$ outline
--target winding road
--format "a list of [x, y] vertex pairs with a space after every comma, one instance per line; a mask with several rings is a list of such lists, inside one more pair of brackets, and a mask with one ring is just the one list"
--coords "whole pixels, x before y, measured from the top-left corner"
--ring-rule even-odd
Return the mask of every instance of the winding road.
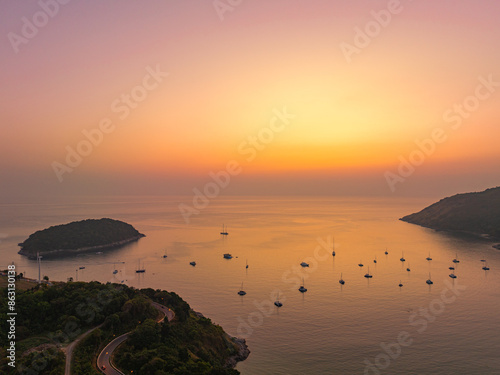
[[67, 346], [65, 350], [66, 355], [65, 374], [66, 375], [71, 375], [71, 363], [73, 352], [74, 349], [79, 342], [89, 334], [96, 329], [102, 326], [100, 325], [99, 325], [87, 331], [81, 335]]
[[[113, 366], [111, 362], [114, 350], [123, 342], [128, 339], [130, 332], [128, 332], [116, 338], [107, 345], [101, 352], [98, 357], [97, 362], [98, 367], [101, 372], [107, 375], [125, 375]], [[166, 316], [168, 322], [170, 322], [175, 316], [174, 312], [170, 309], [162, 305], [152, 301], [153, 308], [154, 307], [164, 315], [156, 321], [160, 323], [164, 322]]]

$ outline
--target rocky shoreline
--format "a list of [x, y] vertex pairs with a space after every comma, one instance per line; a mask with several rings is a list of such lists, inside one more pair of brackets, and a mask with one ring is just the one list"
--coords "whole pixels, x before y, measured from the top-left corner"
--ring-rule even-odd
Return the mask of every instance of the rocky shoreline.
[[236, 367], [237, 363], [243, 361], [247, 359], [250, 353], [250, 351], [246, 343], [246, 340], [241, 338], [231, 337], [232, 341], [237, 345], [239, 349], [237, 354], [229, 358], [226, 363], [226, 367], [232, 368]]
[[[112, 243], [95, 246], [79, 248], [75, 249], [56, 249], [48, 251], [44, 251], [40, 252], [40, 256], [49, 257], [59, 255], [68, 255], [80, 253], [84, 252], [97, 251], [118, 247], [126, 244], [132, 242], [136, 241], [145, 236], [144, 233], [124, 240], [118, 241]], [[22, 248], [18, 253], [25, 256], [29, 259], [36, 260], [36, 255], [26, 251]], [[23, 244], [19, 244], [20, 246]]]

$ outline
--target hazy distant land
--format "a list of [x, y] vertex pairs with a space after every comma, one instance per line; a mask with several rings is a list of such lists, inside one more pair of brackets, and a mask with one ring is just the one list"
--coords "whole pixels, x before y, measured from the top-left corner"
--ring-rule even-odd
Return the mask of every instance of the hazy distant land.
[[107, 218], [100, 219], [89, 219], [56, 226], [52, 226], [46, 229], [38, 231], [32, 234], [23, 242], [18, 245], [22, 248], [18, 253], [36, 260], [37, 252], [44, 257], [50, 256], [63, 255], [89, 251], [97, 251], [114, 247], [120, 246], [127, 243], [135, 241], [146, 235], [139, 233], [131, 224], [120, 221]]
[[497, 240], [500, 239], [500, 187], [496, 187], [480, 192], [459, 194], [445, 198], [425, 208], [419, 212], [405, 216], [399, 220], [437, 230], [440, 230], [467, 233], [489, 238]]

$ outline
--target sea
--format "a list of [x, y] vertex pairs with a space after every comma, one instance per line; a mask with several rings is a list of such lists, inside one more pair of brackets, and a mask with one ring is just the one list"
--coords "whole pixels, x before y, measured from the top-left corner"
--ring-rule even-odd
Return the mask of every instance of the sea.
[[[146, 236], [138, 241], [115, 249], [63, 257], [59, 259], [42, 259], [39, 272], [53, 281], [77, 280], [121, 283], [138, 288], [156, 288], [176, 292], [194, 309], [221, 326], [231, 335], [245, 338], [252, 354], [236, 368], [244, 375], [281, 374], [500, 374], [500, 251], [487, 239], [436, 231], [400, 221], [400, 217], [420, 210], [434, 201], [428, 198], [315, 197], [216, 197], [186, 221], [179, 210], [179, 204], [192, 205], [190, 197], [113, 196], [109, 197], [90, 197], [33, 204], [0, 204], [0, 266], [3, 270], [12, 262], [28, 277], [38, 279], [38, 263], [18, 254], [18, 244], [37, 230], [82, 219], [107, 217], [128, 222]], [[301, 284], [308, 290], [304, 293], [297, 291]], [[134, 272], [138, 267], [146, 269], [142, 274]], [[228, 235], [220, 235], [224, 224]], [[284, 305], [278, 308], [273, 303], [278, 300]], [[232, 254], [232, 259], [223, 259], [226, 253]], [[247, 295], [237, 295], [243, 289]]]

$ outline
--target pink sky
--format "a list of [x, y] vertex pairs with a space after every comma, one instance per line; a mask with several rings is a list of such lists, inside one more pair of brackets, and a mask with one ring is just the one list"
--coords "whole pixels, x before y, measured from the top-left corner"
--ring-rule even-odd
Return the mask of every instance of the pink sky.
[[[45, 0], [52, 17], [21, 45], [12, 42], [13, 34], [23, 37], [24, 20], [44, 22], [43, 8], [38, 1], [2, 1], [0, 20], [1, 81], [0, 200], [79, 194], [191, 194], [192, 189], [209, 181], [208, 173], [222, 170], [230, 159], [242, 165], [242, 173], [234, 177], [225, 194], [306, 194], [445, 195], [498, 185], [500, 112], [498, 88], [482, 87], [477, 102], [470, 98], [488, 77], [500, 83], [500, 27], [498, 21], [500, 5], [497, 1], [401, 1], [399, 5], [386, 1], [243, 1], [220, 17], [211, 1], [72, 1], [65, 5]], [[400, 157], [407, 159], [418, 149], [414, 141], [428, 139], [436, 128], [443, 128], [446, 138], [392, 192], [386, 180], [386, 172], [399, 174]], [[71, 171], [63, 174], [61, 183], [54, 169], [54, 162], [67, 166], [67, 147], [75, 149], [85, 138], [81, 131], [92, 131], [107, 117], [114, 127]], [[283, 108], [295, 116], [248, 160], [249, 137], [260, 135]], [[375, 22], [373, 12], [382, 12], [387, 22], [363, 47], [355, 45], [356, 28], [364, 30]], [[146, 95], [124, 117], [122, 95], [133, 93]], [[454, 130], [451, 119], [458, 103], [474, 109], [466, 112]], [[346, 59], [341, 43], [359, 48]], [[155, 81], [150, 70], [169, 72]], [[389, 4], [398, 9], [387, 18]]]

